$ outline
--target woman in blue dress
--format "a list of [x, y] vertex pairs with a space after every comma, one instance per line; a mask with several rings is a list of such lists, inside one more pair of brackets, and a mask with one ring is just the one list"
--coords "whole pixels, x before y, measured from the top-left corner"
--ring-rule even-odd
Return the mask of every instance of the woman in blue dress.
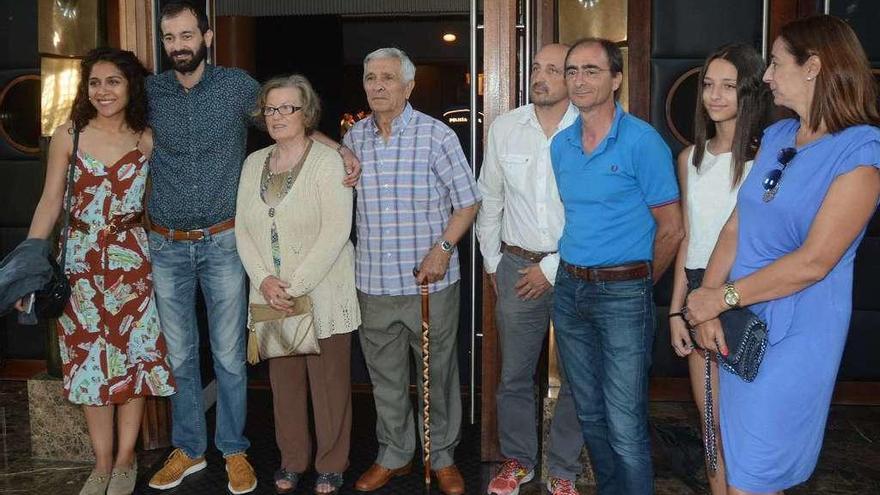
[[854, 254], [880, 198], [880, 113], [877, 106], [877, 89], [864, 52], [851, 28], [841, 20], [827, 15], [801, 19], [785, 26], [773, 45], [770, 64], [764, 75], [777, 104], [795, 112], [798, 118], [782, 120], [766, 129], [752, 172], [742, 186], [734, 212], [723, 229], [704, 276], [703, 287], [689, 294], [686, 313], [689, 323], [697, 327], [697, 344], [729, 354], [717, 315], [733, 307], [746, 305], [768, 324], [769, 344], [756, 378], [751, 384], [726, 371], [720, 374], [720, 421], [730, 494], [776, 493], [807, 480], [814, 470], [820, 450], [834, 385], [850, 323]]

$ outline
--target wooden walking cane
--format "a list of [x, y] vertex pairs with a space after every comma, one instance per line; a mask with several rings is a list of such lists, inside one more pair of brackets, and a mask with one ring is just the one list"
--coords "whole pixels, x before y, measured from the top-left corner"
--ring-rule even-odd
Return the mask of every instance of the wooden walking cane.
[[[421, 314], [422, 318], [421, 325], [422, 365], [422, 382], [423, 408], [422, 413], [423, 417], [424, 453], [424, 476], [426, 493], [430, 493], [431, 477], [431, 467], [430, 454], [431, 448], [430, 425], [430, 357], [429, 334], [430, 327], [429, 320], [429, 295], [427, 282], [420, 284], [421, 306]], [[414, 276], [418, 277], [418, 269], [414, 267], [413, 272]]]

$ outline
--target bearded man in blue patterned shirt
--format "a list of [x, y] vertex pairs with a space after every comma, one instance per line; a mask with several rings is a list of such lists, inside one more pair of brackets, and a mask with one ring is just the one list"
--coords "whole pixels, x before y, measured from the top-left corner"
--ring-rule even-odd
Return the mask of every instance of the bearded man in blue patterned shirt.
[[356, 250], [356, 281], [362, 316], [360, 340], [370, 374], [377, 413], [378, 456], [372, 467], [360, 477], [354, 488], [359, 491], [375, 491], [395, 476], [409, 472], [416, 445], [415, 425], [408, 392], [410, 380], [410, 354], [421, 363], [420, 329], [421, 325], [420, 284], [428, 284], [430, 294], [431, 460], [442, 492], [449, 495], [464, 493], [464, 482], [454, 463], [453, 454], [459, 439], [461, 408], [456, 338], [459, 318], [459, 263], [455, 245], [469, 229], [477, 213], [480, 198], [476, 183], [455, 133], [443, 123], [413, 109], [407, 101], [414, 87], [415, 67], [405, 53], [396, 48], [382, 48], [365, 57], [363, 85], [373, 115], [356, 123], [344, 138], [344, 143], [355, 152], [364, 170], [357, 189], [356, 220], [358, 239]]

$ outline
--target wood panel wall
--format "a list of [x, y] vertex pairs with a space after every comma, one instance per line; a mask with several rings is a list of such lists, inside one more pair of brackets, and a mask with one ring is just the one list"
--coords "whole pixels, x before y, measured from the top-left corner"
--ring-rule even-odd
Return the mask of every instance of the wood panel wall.
[[[517, 63], [516, 40], [516, 0], [484, 0], [484, 42], [483, 46], [484, 70], [484, 143], [491, 124], [496, 117], [514, 108], [516, 104]], [[483, 279], [482, 324], [483, 337], [482, 343], [481, 394], [481, 460], [486, 461], [497, 461], [501, 458], [498, 446], [495, 394], [498, 386], [500, 370], [500, 352], [494, 316], [495, 295], [484, 273]]]
[[156, 41], [154, 29], [153, 0], [109, 0], [107, 4], [108, 24], [107, 28], [109, 45], [133, 52], [147, 69], [153, 72], [156, 68], [154, 61], [154, 48]]

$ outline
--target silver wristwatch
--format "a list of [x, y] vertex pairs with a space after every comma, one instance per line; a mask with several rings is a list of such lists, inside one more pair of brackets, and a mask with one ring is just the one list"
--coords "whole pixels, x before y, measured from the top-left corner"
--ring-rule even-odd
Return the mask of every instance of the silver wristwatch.
[[441, 239], [438, 243], [438, 244], [443, 252], [448, 253], [452, 253], [454, 249], [454, 244], [449, 241], [445, 239]]

